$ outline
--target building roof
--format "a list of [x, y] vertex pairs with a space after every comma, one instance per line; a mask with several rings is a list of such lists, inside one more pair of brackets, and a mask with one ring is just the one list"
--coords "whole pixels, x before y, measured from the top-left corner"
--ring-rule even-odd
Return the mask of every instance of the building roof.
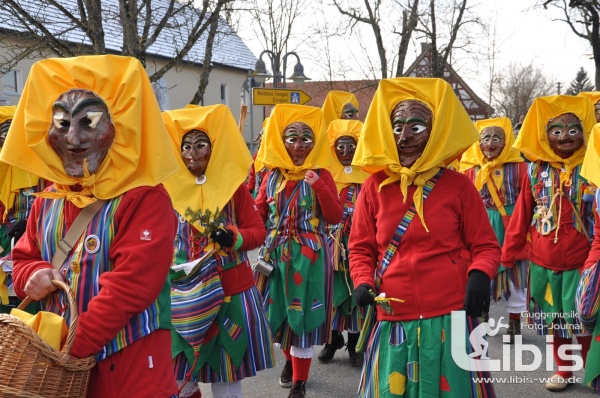
[[[490, 118], [494, 112], [493, 108], [479, 97], [475, 93], [449, 64], [445, 62], [444, 66], [443, 77], [451, 86], [467, 112], [474, 121], [484, 119]], [[432, 53], [432, 48], [430, 44], [422, 43], [422, 52], [410, 66], [405, 71], [404, 76], [411, 77], [431, 77]]]
[[[257, 58], [224, 20], [220, 19], [219, 32], [215, 39], [212, 56], [212, 63], [247, 70], [253, 69]], [[64, 14], [49, 4], [41, 5], [39, 0], [20, 0], [21, 7], [44, 22], [44, 27], [56, 37], [77, 45], [90, 45], [91, 43], [80, 29], [73, 29], [73, 25], [64, 19]], [[176, 14], [170, 21], [169, 25], [163, 29], [157, 40], [147, 50], [147, 55], [160, 57], [169, 59], [174, 57], [177, 48], [182, 48], [188, 36], [186, 32], [191, 30], [191, 22], [186, 20], [186, 15]], [[121, 52], [123, 37], [122, 27], [119, 21], [119, 0], [102, 0], [103, 25], [105, 36], [106, 49], [117, 53]], [[25, 33], [29, 31], [18, 18], [8, 12], [4, 7], [0, 7], [0, 29], [9, 31]], [[184, 60], [196, 64], [203, 64], [207, 32], [204, 32], [188, 53]], [[153, 9], [157, 19], [164, 14], [169, 4], [169, 0], [153, 0]], [[72, 0], [55, 0], [75, 15], [79, 15], [77, 8], [77, 2]]]

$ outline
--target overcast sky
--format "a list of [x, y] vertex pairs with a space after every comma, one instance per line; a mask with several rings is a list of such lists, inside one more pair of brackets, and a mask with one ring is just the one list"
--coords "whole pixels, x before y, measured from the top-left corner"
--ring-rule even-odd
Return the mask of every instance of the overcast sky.
[[[562, 94], [574, 78], [580, 67], [584, 67], [592, 83], [595, 71], [590, 48], [586, 41], [575, 35], [566, 23], [552, 20], [552, 17], [561, 17], [559, 13], [530, 8], [537, 2], [534, 0], [482, 0], [469, 2], [483, 19], [497, 25], [500, 45], [497, 55], [497, 69], [505, 68], [510, 62], [519, 62], [526, 65], [532, 62], [543, 70], [544, 74], [553, 81], [561, 83]], [[486, 99], [486, 88], [489, 72], [479, 67], [482, 63], [463, 57], [454, 65], [463, 79], [469, 84], [482, 99]], [[316, 61], [314, 55], [317, 51], [313, 45], [300, 44], [296, 39], [296, 44], [291, 46], [300, 56], [305, 69], [305, 74], [315, 80], [327, 80], [324, 67]], [[240, 35], [257, 57], [264, 48], [263, 44], [247, 28], [242, 27]], [[346, 66], [354, 72], [346, 73], [347, 78], [360, 78], [364, 75], [359, 64], [355, 61]], [[420, 52], [419, 42], [415, 44], [407, 56], [405, 67], [409, 66]], [[348, 46], [336, 44], [331, 47], [341, 59], [349, 53]], [[374, 51], [375, 45], [372, 33], [365, 29], [362, 40]], [[309, 18], [297, 24], [302, 30], [311, 21], [319, 19], [317, 13], [309, 12]], [[340, 17], [335, 9], [330, 9], [323, 18], [327, 21]], [[288, 76], [292, 73], [295, 61], [289, 59]], [[482, 48], [488, 44], [480, 40]], [[383, 0], [391, 4], [392, 0]]]

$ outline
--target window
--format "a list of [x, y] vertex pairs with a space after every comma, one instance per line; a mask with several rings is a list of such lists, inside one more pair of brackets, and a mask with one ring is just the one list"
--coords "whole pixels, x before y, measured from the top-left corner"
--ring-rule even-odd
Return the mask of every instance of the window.
[[228, 100], [228, 84], [224, 83], [221, 84], [220, 97], [220, 101], [222, 104], [229, 105]]
[[14, 70], [10, 70], [12, 71], [7, 72], [2, 78], [4, 86], [4, 92], [8, 92], [15, 93], [19, 92], [18, 87], [19, 78], [20, 74], [20, 71]]

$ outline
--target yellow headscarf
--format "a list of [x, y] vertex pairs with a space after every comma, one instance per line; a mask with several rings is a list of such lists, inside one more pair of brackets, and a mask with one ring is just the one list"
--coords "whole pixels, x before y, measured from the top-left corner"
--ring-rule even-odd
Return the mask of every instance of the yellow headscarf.
[[592, 92], [580, 92], [576, 95], [579, 96], [589, 98], [591, 101], [593, 109], [598, 101], [600, 101], [600, 91], [594, 91]]
[[[332, 162], [331, 152], [323, 120], [321, 108], [303, 105], [277, 104], [274, 109], [265, 127], [260, 147], [256, 159], [270, 169], [279, 168], [285, 177], [285, 181], [278, 190], [283, 189], [288, 180], [297, 181], [302, 180], [307, 170], [329, 167]], [[315, 145], [301, 166], [294, 165], [284, 145], [283, 132], [286, 127], [295, 122], [302, 122], [311, 127], [315, 136]]]
[[14, 116], [17, 106], [15, 105], [11, 105], [13, 106], [0, 106], [0, 124], [12, 119]]
[[[44, 178], [55, 183], [56, 193], [46, 192], [38, 195], [44, 197], [64, 197], [81, 208], [99, 199], [110, 199], [122, 194], [133, 188], [141, 186], [155, 186], [177, 171], [177, 165], [152, 87], [146, 72], [140, 62], [136, 58], [110, 55], [57, 58], [52, 58], [36, 62], [32, 67], [11, 125], [5, 145], [0, 155], [0, 160]], [[52, 106], [60, 95], [73, 89], [90, 90], [105, 102], [115, 128], [114, 142], [96, 173], [79, 178], [68, 176], [65, 171], [62, 160], [48, 144], [48, 134], [52, 121]], [[81, 192], [72, 191], [70, 187], [79, 183], [83, 188]]]
[[[565, 171], [561, 171], [560, 179], [562, 184], [569, 180], [573, 169], [583, 161], [590, 132], [595, 123], [595, 118], [590, 99], [582, 96], [573, 96], [559, 95], [553, 96], [539, 97], [535, 99], [526, 115], [521, 129], [514, 145], [516, 149], [520, 151], [531, 161], [542, 161], [549, 162], [554, 168], [561, 169], [565, 165]], [[550, 146], [547, 138], [546, 127], [549, 120], [565, 113], [573, 113], [581, 120], [584, 132], [584, 145], [568, 159], [563, 159], [556, 155]]]
[[[442, 168], [453, 162], [468, 147], [480, 137], [471, 120], [449, 84], [442, 79], [432, 78], [393, 78], [381, 80], [367, 115], [363, 129], [354, 158], [353, 163], [370, 172], [385, 170], [389, 177], [379, 187], [399, 181], [405, 202], [409, 184], [417, 185], [417, 189], [413, 197], [415, 206], [423, 226], [427, 229], [423, 215], [423, 185]], [[391, 120], [391, 113], [395, 105], [402, 101], [413, 99], [422, 102], [432, 111], [433, 118], [431, 135], [423, 153], [410, 168], [400, 166]]]
[[325, 122], [325, 126], [328, 126], [333, 120], [341, 118], [342, 111], [344, 106], [348, 103], [353, 104], [358, 110], [358, 102], [356, 96], [352, 93], [349, 92], [332, 90], [327, 95], [322, 106], [323, 115]]
[[[3, 162], [0, 162], [0, 200], [5, 206], [4, 214], [0, 216], [2, 220], [13, 206], [16, 195], [20, 192], [21, 189], [36, 186], [39, 180], [39, 177], [33, 174], [25, 172], [24, 170], [11, 166]], [[0, 109], [0, 124], [12, 119], [13, 119], [17, 106], [2, 106]]]
[[[478, 142], [473, 143], [462, 156], [460, 163], [460, 171], [463, 172], [475, 166], [480, 166], [480, 169], [476, 177], [475, 184], [478, 190], [481, 190], [484, 184], [489, 181], [495, 169], [500, 168], [506, 163], [513, 163], [524, 162], [518, 150], [512, 148], [515, 141], [512, 124], [509, 118], [505, 117], [498, 117], [489, 119], [479, 120], [475, 122], [475, 126], [480, 134], [486, 127], [498, 126], [502, 128], [505, 134], [505, 146], [498, 157], [489, 162], [482, 152]], [[496, 186], [501, 188], [503, 175], [493, 177]]]
[[600, 187], [600, 124], [595, 124], [592, 130], [581, 169], [581, 175], [594, 185], [596, 187]]
[[[253, 165], [255, 172], [260, 172], [265, 166], [258, 158], [258, 153], [256, 157], [254, 160], [254, 165]], [[264, 133], [266, 125], [268, 122], [269, 117], [266, 117], [263, 121], [261, 132], [258, 134], [261, 136], [259, 141], [259, 150], [262, 143], [262, 136]]]
[[[163, 183], [170, 195], [175, 209], [179, 214], [184, 215], [188, 207], [194, 211], [201, 209], [213, 212], [217, 209], [222, 210], [242, 183], [246, 179], [252, 158], [234, 117], [228, 107], [221, 104], [217, 105], [189, 108], [163, 112], [163, 117], [171, 138], [171, 145], [173, 152], [179, 154], [176, 158], [180, 169]], [[211, 142], [212, 153], [205, 173], [206, 181], [200, 185], [196, 183], [196, 177], [189, 172], [181, 156], [181, 145], [183, 136], [191, 130], [200, 130], [207, 134]], [[202, 231], [200, 224], [196, 221], [195, 227]]]
[[339, 193], [347, 186], [353, 183], [362, 184], [370, 174], [358, 167], [351, 167], [351, 172], [347, 173], [344, 166], [340, 163], [335, 152], [335, 143], [337, 139], [343, 136], [349, 136], [354, 138], [358, 143], [363, 125], [362, 121], [356, 120], [352, 120], [336, 119], [330, 123], [327, 131], [329, 139], [332, 155], [332, 163], [329, 169], [332, 175]]

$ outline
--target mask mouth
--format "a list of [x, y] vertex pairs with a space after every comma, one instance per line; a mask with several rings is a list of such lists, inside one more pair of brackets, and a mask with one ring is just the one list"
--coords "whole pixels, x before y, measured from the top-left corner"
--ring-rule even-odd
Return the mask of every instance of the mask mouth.
[[85, 147], [69, 147], [71, 148], [67, 148], [67, 151], [72, 154], [78, 156], [84, 155], [88, 152], [89, 148]]
[[419, 144], [416, 144], [412, 145], [401, 145], [399, 148], [400, 151], [404, 153], [413, 153], [419, 150], [420, 149], [420, 145]]

